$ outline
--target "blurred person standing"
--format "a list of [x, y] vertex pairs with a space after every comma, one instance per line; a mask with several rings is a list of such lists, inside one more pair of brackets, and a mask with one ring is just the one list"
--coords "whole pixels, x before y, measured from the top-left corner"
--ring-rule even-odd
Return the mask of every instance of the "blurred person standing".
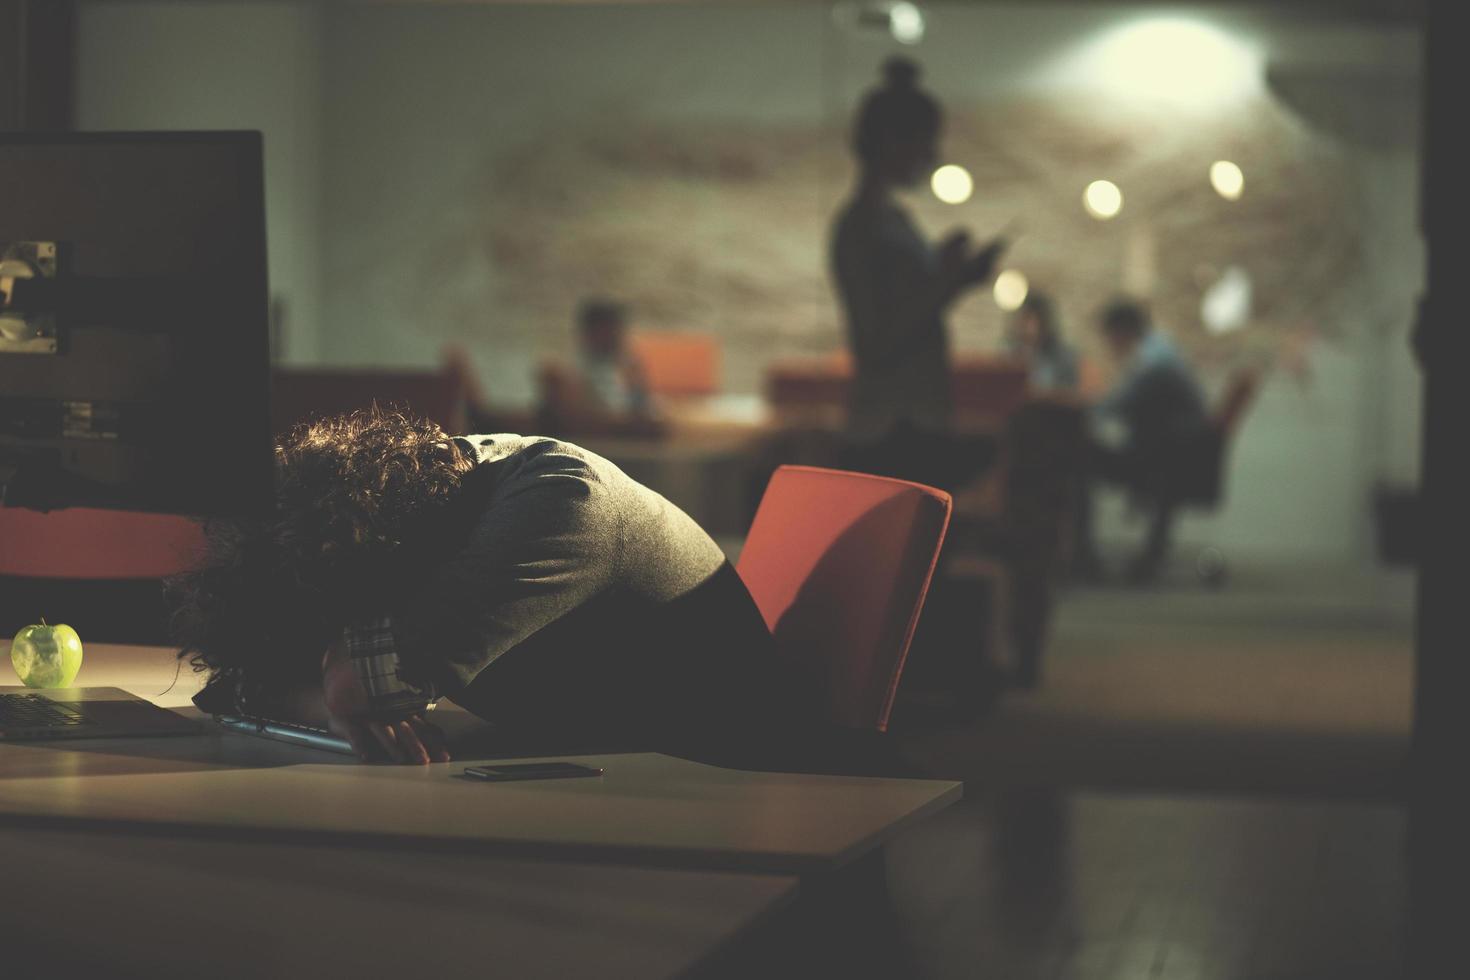
[[867, 95], [857, 115], [852, 146], [860, 170], [854, 194], [835, 218], [830, 243], [831, 270], [844, 313], [856, 371], [848, 409], [846, 467], [952, 488], [967, 480], [985, 462], [956, 447], [951, 422], [949, 339], [945, 319], [948, 310], [964, 293], [989, 281], [1005, 243], [998, 238], [976, 251], [964, 231], [952, 233], [935, 248], [896, 199], [896, 192], [922, 184], [935, 168], [944, 117], [938, 102], [918, 87], [918, 66], [908, 60], [894, 57], [885, 64], [883, 83]]

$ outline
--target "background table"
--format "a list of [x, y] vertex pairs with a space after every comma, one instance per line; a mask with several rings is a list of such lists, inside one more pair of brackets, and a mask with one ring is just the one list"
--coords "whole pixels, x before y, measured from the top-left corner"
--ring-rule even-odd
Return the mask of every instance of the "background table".
[[668, 432], [656, 438], [570, 433], [568, 439], [613, 462], [632, 478], [665, 496], [687, 513], [708, 532], [716, 536], [742, 536], [748, 528], [755, 504], [777, 460], [785, 429], [763, 413], [725, 416], [690, 403], [670, 412]]

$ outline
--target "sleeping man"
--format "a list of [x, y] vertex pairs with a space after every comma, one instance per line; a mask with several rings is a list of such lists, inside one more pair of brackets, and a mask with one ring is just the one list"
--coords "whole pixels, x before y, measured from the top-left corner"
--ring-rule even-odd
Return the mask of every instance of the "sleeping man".
[[757, 760], [760, 744], [775, 745], [796, 715], [793, 697], [781, 677], [768, 630], [749, 593], [714, 541], [678, 508], [594, 454], [552, 439], [508, 435], [449, 437], [437, 425], [374, 410], [298, 426], [277, 448], [277, 506], [268, 520], [220, 523], [211, 528], [211, 555], [201, 567], [171, 583], [180, 656], [212, 676], [195, 701], [203, 710], [295, 718], [345, 735], [362, 758], [408, 763], [449, 760], [445, 741], [424, 715], [428, 704], [444, 696], [487, 720], [518, 744], [650, 749], [735, 764]]

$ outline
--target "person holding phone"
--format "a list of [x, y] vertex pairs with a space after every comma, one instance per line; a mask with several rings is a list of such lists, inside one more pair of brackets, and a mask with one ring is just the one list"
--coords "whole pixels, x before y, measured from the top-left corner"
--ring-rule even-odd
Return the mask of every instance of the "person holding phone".
[[180, 655], [211, 676], [195, 703], [207, 712], [298, 720], [343, 735], [364, 759], [411, 763], [449, 761], [447, 747], [425, 712], [430, 702], [444, 696], [492, 723], [508, 745], [544, 754], [625, 750], [663, 751], [726, 764], [769, 764], [784, 743], [798, 742], [796, 693], [781, 670], [764, 620], [740, 578], [713, 540], [679, 509], [599, 456], [555, 439], [514, 435], [449, 436], [432, 423], [374, 409], [298, 426], [277, 447], [277, 506], [268, 519], [213, 523], [211, 556], [200, 568], [170, 583]]
[[868, 94], [859, 111], [852, 137], [859, 175], [854, 194], [835, 219], [830, 245], [831, 271], [844, 313], [855, 370], [847, 418], [848, 467], [953, 488], [974, 470], [973, 461], [960, 460], [952, 437], [947, 310], [965, 293], [988, 282], [1007, 243], [998, 237], [977, 250], [966, 231], [955, 231], [936, 246], [927, 241], [895, 195], [922, 183], [936, 166], [944, 116], [938, 102], [918, 86], [918, 66], [904, 58], [892, 58], [885, 64], [883, 84]]

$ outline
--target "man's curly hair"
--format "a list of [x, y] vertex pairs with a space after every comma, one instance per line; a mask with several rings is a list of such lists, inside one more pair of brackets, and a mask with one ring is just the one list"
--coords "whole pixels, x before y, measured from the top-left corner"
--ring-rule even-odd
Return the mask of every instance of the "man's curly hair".
[[208, 522], [209, 553], [201, 566], [166, 583], [175, 608], [170, 621], [181, 659], [189, 658], [194, 667], [241, 682], [248, 667], [252, 688], [273, 688], [318, 678], [321, 654], [349, 622], [385, 615], [393, 599], [452, 538], [463, 479], [475, 464], [437, 424], [377, 408], [297, 425], [276, 447], [276, 498], [274, 510], [263, 520]]

